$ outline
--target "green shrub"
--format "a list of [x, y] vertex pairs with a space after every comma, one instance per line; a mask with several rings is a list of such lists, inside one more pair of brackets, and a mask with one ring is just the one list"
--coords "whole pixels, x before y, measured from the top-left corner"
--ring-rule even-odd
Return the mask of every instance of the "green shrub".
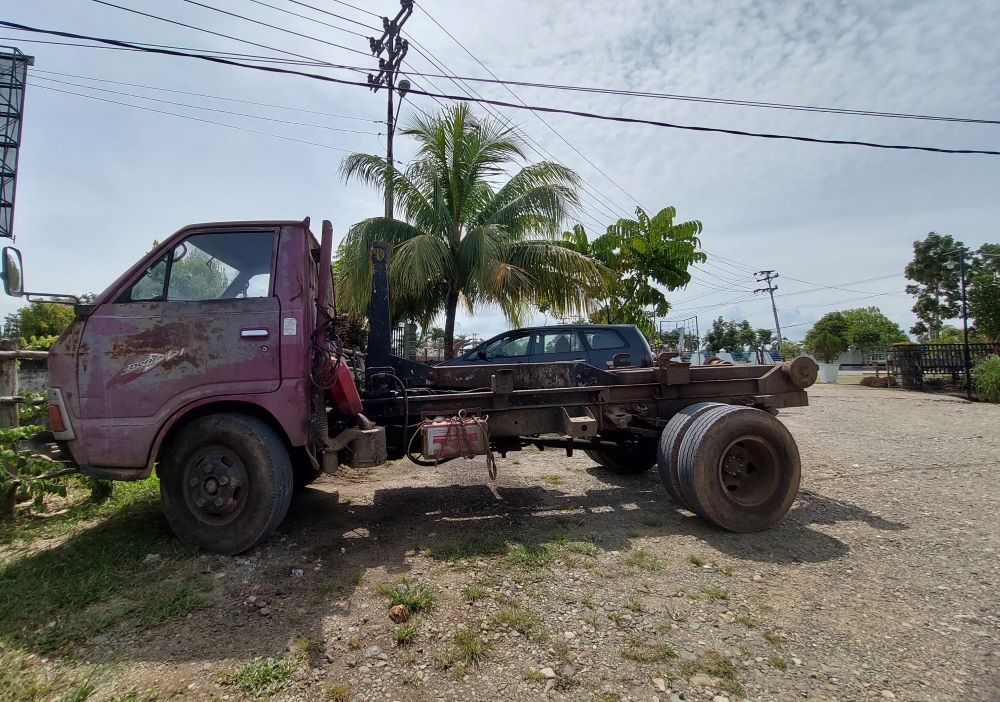
[[844, 349], [845, 344], [842, 339], [827, 331], [820, 331], [816, 334], [806, 338], [806, 347], [826, 364], [832, 363], [840, 354]]
[[972, 372], [974, 390], [980, 398], [989, 402], [1000, 402], [1000, 356], [994, 355], [978, 360]]

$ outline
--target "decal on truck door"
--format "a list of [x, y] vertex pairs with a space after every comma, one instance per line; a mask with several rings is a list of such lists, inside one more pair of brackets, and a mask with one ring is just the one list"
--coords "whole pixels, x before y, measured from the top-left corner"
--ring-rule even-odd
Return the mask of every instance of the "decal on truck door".
[[[165, 362], [181, 356], [185, 353], [185, 348], [168, 350], [166, 353], [151, 353], [131, 358], [118, 373], [118, 377], [134, 375], [135, 376], [143, 374]], [[127, 378], [123, 379], [127, 382]]]

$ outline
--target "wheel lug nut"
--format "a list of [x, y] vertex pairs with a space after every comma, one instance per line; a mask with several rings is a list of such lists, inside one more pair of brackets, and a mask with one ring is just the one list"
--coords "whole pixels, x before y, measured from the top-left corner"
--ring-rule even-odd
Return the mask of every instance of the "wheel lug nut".
[[217, 498], [213, 501], [216, 507], [220, 507], [224, 504], [222, 498]]
[[199, 498], [195, 500], [195, 503], [198, 508], [204, 507], [205, 503], [205, 499]]
[[189, 483], [191, 487], [196, 487], [199, 483], [199, 479], [196, 478], [192, 478]]
[[223, 476], [218, 479], [218, 483], [220, 486], [224, 486], [228, 484], [229, 483], [229, 479], [227, 477]]
[[206, 475], [210, 473], [211, 471], [211, 466], [207, 465], [206, 464], [203, 468], [203, 471]]

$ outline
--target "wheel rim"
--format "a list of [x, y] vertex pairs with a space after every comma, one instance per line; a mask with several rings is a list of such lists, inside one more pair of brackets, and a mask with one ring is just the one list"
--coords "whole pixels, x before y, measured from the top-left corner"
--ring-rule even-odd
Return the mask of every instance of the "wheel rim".
[[224, 447], [214, 446], [203, 449], [188, 462], [184, 478], [186, 504], [191, 513], [202, 522], [212, 525], [223, 525], [238, 517], [245, 506], [248, 492], [248, 475], [242, 460], [236, 453]]
[[755, 507], [767, 502], [774, 494], [780, 480], [780, 466], [777, 453], [772, 445], [761, 437], [753, 436], [742, 436], [730, 443], [719, 462], [719, 477], [722, 488], [728, 499], [744, 507]]

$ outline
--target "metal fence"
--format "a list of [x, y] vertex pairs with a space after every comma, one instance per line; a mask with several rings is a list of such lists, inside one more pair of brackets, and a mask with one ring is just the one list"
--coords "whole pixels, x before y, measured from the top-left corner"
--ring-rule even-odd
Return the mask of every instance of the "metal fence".
[[[951, 376], [953, 381], [958, 382], [965, 369], [965, 344], [895, 344], [887, 355], [886, 359], [888, 372], [903, 387], [922, 387], [925, 376]], [[968, 345], [970, 362], [973, 366], [979, 360], [988, 356], [1000, 354], [1000, 344], [977, 343]]]

